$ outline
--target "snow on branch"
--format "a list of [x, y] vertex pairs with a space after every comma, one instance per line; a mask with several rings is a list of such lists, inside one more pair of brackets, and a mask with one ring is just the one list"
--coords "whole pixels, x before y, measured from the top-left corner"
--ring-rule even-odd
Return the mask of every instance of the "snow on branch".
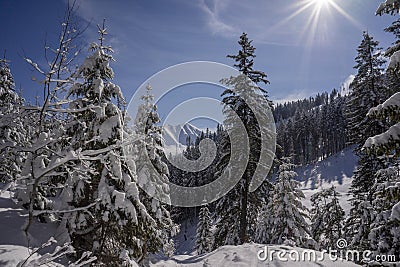
[[400, 138], [400, 123], [397, 123], [389, 128], [386, 132], [377, 135], [372, 137], [369, 137], [366, 141], [364, 145], [364, 149], [365, 148], [379, 147], [387, 145], [394, 142], [399, 142]]
[[391, 214], [391, 219], [395, 220], [395, 219], [400, 221], [400, 202], [397, 203], [397, 204], [393, 206]]
[[40, 73], [44, 75], [46, 75], [46, 73], [41, 69], [40, 68], [37, 63], [34, 63], [31, 59], [27, 58], [25, 58], [25, 61], [32, 66]]
[[376, 15], [382, 15], [383, 13], [392, 14], [399, 13], [400, 7], [400, 0], [387, 0], [384, 2], [382, 2], [376, 11]]
[[399, 109], [400, 105], [400, 92], [398, 92], [394, 94], [388, 99], [383, 103], [375, 107], [370, 109], [367, 115], [370, 116], [376, 116], [383, 113], [383, 112], [388, 110], [391, 109]]
[[[400, 51], [396, 51], [390, 58], [390, 60], [387, 68], [388, 70], [391, 69], [396, 69], [398, 66], [400, 62]], [[396, 48], [398, 48], [397, 46]]]
[[[39, 250], [40, 250], [48, 247], [58, 242], [52, 237], [40, 247], [36, 249], [31, 253], [30, 253], [29, 257], [21, 261], [17, 265], [17, 267], [30, 267], [49, 266], [55, 264], [55, 260], [59, 259], [69, 254], [74, 254], [75, 250], [70, 243], [66, 243], [62, 246], [58, 246], [51, 252], [47, 253], [43, 255], [38, 255]], [[89, 252], [84, 252], [80, 258], [76, 261], [68, 265], [68, 267], [82, 267], [96, 260], [96, 256], [89, 256], [92, 254]]]
[[73, 212], [82, 211], [86, 210], [96, 205], [100, 200], [101, 199], [95, 199], [94, 202], [89, 205], [82, 207], [66, 210], [34, 210], [33, 212], [33, 216], [38, 216], [43, 214], [56, 213], [69, 213]]

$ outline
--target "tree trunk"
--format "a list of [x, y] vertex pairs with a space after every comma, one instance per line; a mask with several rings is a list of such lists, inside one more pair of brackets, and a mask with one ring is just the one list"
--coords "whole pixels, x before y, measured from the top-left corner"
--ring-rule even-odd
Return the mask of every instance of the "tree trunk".
[[249, 179], [248, 170], [246, 170], [245, 175], [245, 185], [241, 201], [241, 210], [240, 219], [239, 234], [240, 244], [247, 242], [247, 226], [248, 222], [247, 221], [247, 217], [248, 201]]

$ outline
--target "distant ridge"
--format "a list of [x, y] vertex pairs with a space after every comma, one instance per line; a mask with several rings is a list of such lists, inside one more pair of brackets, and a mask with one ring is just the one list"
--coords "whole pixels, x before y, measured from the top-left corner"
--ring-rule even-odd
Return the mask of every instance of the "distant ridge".
[[197, 137], [201, 135], [202, 130], [196, 127], [189, 123], [185, 123], [187, 124], [175, 125], [177, 126], [169, 125], [165, 125], [163, 128], [163, 138], [164, 144], [165, 146], [178, 145], [180, 144], [186, 146], [187, 138], [190, 137], [191, 143], [195, 141]]

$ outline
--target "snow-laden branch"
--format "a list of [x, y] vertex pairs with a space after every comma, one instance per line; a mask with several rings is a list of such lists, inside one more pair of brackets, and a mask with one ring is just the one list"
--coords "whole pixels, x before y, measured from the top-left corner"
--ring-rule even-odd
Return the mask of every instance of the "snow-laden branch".
[[25, 58], [25, 61], [33, 67], [40, 73], [44, 75], [46, 75], [46, 73], [41, 69], [40, 68], [37, 63], [33, 62], [31, 59], [27, 58]]
[[38, 216], [44, 214], [50, 214], [65, 213], [69, 213], [73, 212], [82, 211], [86, 210], [96, 205], [100, 200], [101, 199], [95, 199], [94, 202], [86, 206], [72, 209], [66, 210], [37, 210], [33, 211], [33, 216]]
[[400, 123], [397, 123], [389, 128], [386, 132], [377, 135], [372, 137], [369, 137], [366, 141], [364, 145], [365, 148], [378, 147], [384, 146], [387, 145], [392, 142], [399, 142], [400, 138]]
[[392, 14], [399, 13], [400, 4], [400, 0], [387, 0], [384, 2], [382, 2], [376, 11], [376, 15], [382, 15], [383, 13]]
[[[58, 242], [52, 237], [49, 240], [36, 249], [25, 259], [21, 261], [17, 264], [17, 267], [32, 267], [49, 266], [53, 266], [56, 260], [61, 258], [67, 255], [76, 253], [74, 249], [69, 242], [61, 246], [56, 246], [52, 252], [47, 253], [43, 255], [38, 255], [38, 252], [43, 249], [48, 247]], [[91, 252], [84, 252], [80, 258], [76, 261], [72, 263], [68, 264], [68, 267], [81, 267], [86, 266], [97, 259], [95, 256], [91, 256]], [[35, 256], [34, 258], [31, 256]]]
[[391, 218], [392, 220], [396, 220], [400, 221], [400, 202], [397, 203], [397, 204], [393, 206], [391, 213]]
[[[81, 113], [89, 110], [95, 112], [95, 109], [98, 109], [98, 106], [94, 105], [90, 105], [82, 108], [76, 108], [72, 109], [68, 108], [53, 108], [47, 107], [46, 111], [60, 113], [72, 114], [77, 113]], [[25, 110], [33, 110], [38, 111], [42, 110], [42, 107], [31, 106], [27, 106], [25, 107], [21, 107]], [[64, 102], [57, 104], [67, 104], [72, 102], [70, 102], [64, 101]]]
[[370, 109], [368, 113], [368, 116], [375, 116], [389, 109], [398, 109], [399, 106], [400, 108], [400, 92], [398, 92], [394, 94], [388, 99], [383, 103], [375, 107]]

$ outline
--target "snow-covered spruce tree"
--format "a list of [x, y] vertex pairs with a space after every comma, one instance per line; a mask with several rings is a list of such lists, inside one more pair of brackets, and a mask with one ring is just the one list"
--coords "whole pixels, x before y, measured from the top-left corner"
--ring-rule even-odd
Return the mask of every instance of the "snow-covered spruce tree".
[[351, 190], [353, 197], [351, 201], [352, 206], [349, 217], [346, 219], [345, 236], [351, 240], [352, 247], [360, 250], [369, 248], [368, 240], [367, 242], [370, 227], [372, 212], [371, 206], [373, 193], [371, 190], [374, 183], [375, 175], [377, 171], [385, 166], [385, 161], [380, 157], [374, 154], [368, 154], [363, 151], [362, 147], [367, 137], [381, 132], [385, 127], [385, 122], [377, 119], [368, 119], [366, 116], [370, 108], [374, 107], [385, 97], [386, 91], [382, 77], [384, 61], [377, 47], [378, 43], [368, 33], [364, 32], [362, 41], [357, 50], [356, 65], [354, 68], [358, 71], [353, 82], [350, 85], [351, 92], [348, 98], [346, 116], [348, 120], [349, 143], [357, 145], [355, 151], [360, 158], [356, 169], [353, 175]]
[[197, 226], [197, 230], [196, 245], [198, 254], [200, 254], [207, 253], [211, 251], [213, 242], [212, 238], [211, 225], [211, 219], [209, 210], [207, 206], [208, 205], [202, 205], [202, 206], [199, 213], [199, 220]]
[[21, 107], [23, 104], [23, 100], [15, 91], [15, 83], [6, 59], [0, 59], [0, 182], [6, 183], [15, 182], [17, 176], [21, 171], [21, 165], [25, 157], [18, 147], [24, 145], [27, 133], [23, 124]]
[[[239, 142], [244, 142], [239, 129], [242, 122], [236, 122], [236, 117], [230, 110], [228, 104], [224, 108], [225, 119], [224, 124], [226, 130], [219, 142], [218, 146], [221, 152], [221, 157], [217, 164], [217, 170], [215, 174], [217, 178], [223, 172], [234, 173], [241, 172], [243, 167], [245, 173], [232, 189], [224, 196], [220, 199], [216, 205], [215, 213], [216, 227], [214, 243], [214, 247], [225, 245], [234, 245], [242, 243], [240, 236], [241, 221], [244, 210], [243, 205], [246, 205], [246, 242], [254, 240], [258, 214], [262, 206], [267, 201], [270, 184], [266, 179], [254, 192], [249, 193], [249, 187], [250, 179], [253, 178], [254, 170], [248, 166], [256, 167], [255, 156], [259, 156], [260, 150], [255, 141], [255, 127], [259, 127], [258, 135], [261, 131], [268, 132], [264, 125], [259, 125], [252, 119], [246, 117], [243, 124], [247, 124], [250, 147], [249, 162], [246, 167], [232, 165], [228, 169], [228, 162], [236, 157], [243, 158], [243, 156], [231, 154], [231, 148]], [[243, 115], [244, 111], [251, 115], [251, 111], [244, 109], [249, 108], [243, 100], [250, 90], [257, 90], [258, 87], [252, 85], [250, 79], [242, 74], [237, 77], [232, 77], [226, 80], [226, 84], [230, 89], [238, 101], [235, 107], [237, 113]], [[262, 94], [251, 95], [251, 107], [260, 110], [264, 110], [259, 104], [264, 101]], [[247, 196], [247, 201], [243, 201], [244, 196]], [[253, 138], [253, 147], [250, 139]], [[266, 178], [269, 173], [265, 173]]]
[[379, 43], [372, 38], [368, 33], [364, 32], [362, 41], [357, 50], [358, 54], [356, 58], [356, 64], [354, 68], [357, 69], [357, 74], [350, 86], [351, 92], [347, 100], [347, 108], [346, 115], [348, 122], [348, 132], [350, 144], [356, 144], [355, 152], [360, 158], [357, 169], [354, 174], [352, 185], [352, 190], [353, 194], [364, 193], [370, 189], [374, 181], [374, 173], [379, 170], [383, 163], [373, 156], [365, 154], [361, 149], [367, 137], [381, 132], [384, 128], [384, 121], [376, 119], [368, 120], [366, 116], [369, 110], [379, 104], [384, 98], [386, 89], [383, 82], [382, 76], [384, 60], [379, 52], [377, 47]]
[[129, 153], [124, 154], [123, 148], [130, 149], [136, 136], [127, 130], [126, 123], [126, 113], [115, 103], [123, 103], [124, 99], [119, 87], [111, 82], [115, 74], [109, 64], [114, 59], [111, 55], [112, 48], [103, 44], [104, 38], [107, 33], [103, 23], [103, 27], [99, 27], [100, 42], [91, 44], [92, 53], [77, 70], [74, 76], [76, 80], [70, 90], [69, 95], [71, 99], [68, 113], [70, 114], [66, 127], [69, 136], [70, 150], [77, 154], [84, 172], [75, 169], [67, 173], [67, 179], [61, 196], [63, 203], [70, 206], [64, 209], [71, 210], [61, 218], [79, 258], [86, 251], [90, 251], [97, 257], [96, 264], [110, 266], [136, 266], [135, 261], [139, 261], [146, 257], [147, 250], [143, 250], [144, 243], [152, 238], [156, 239], [156, 220], [152, 218], [145, 206], [140, 200], [135, 163]]
[[357, 49], [357, 55], [355, 59], [356, 63], [354, 67], [358, 72], [350, 86], [351, 91], [347, 100], [347, 109], [346, 116], [348, 120], [349, 140], [350, 144], [358, 144], [357, 151], [359, 151], [365, 141], [366, 137], [380, 132], [383, 127], [383, 123], [378, 120], [367, 120], [366, 116], [370, 108], [377, 106], [385, 96], [385, 92], [384, 83], [382, 77], [384, 60], [378, 48], [379, 42], [374, 40], [368, 33], [364, 32], [363, 35], [363, 39]]
[[[372, 204], [375, 214], [373, 222], [371, 224], [371, 229], [368, 238], [371, 248], [375, 255], [380, 255], [384, 254], [389, 255], [399, 255], [400, 251], [400, 218], [399, 214], [400, 208], [400, 182], [400, 170], [398, 166], [394, 167], [388, 167], [387, 169], [383, 169], [377, 172], [375, 185], [374, 186], [374, 199]], [[396, 261], [400, 261], [399, 257]]]
[[336, 191], [334, 186], [323, 190], [312, 195], [311, 198], [312, 207], [311, 212], [311, 234], [313, 238], [319, 245], [319, 247], [324, 249], [331, 248], [335, 248], [337, 240], [343, 237], [343, 224], [345, 213], [339, 203], [338, 198], [341, 195]]
[[386, 14], [395, 15], [399, 13], [400, 7], [400, 1], [398, 0], [385, 0], [385, 1], [381, 3], [376, 12], [376, 15], [381, 15]]
[[[371, 225], [371, 230], [368, 237], [371, 245], [371, 249], [376, 254], [389, 254], [400, 255], [400, 177], [399, 164], [400, 148], [399, 144], [400, 136], [400, 95], [399, 91], [400, 63], [400, 26], [398, 18], [392, 25], [385, 30], [394, 34], [396, 38], [395, 43], [386, 50], [385, 56], [390, 57], [390, 61], [386, 71], [389, 78], [389, 92], [394, 94], [381, 104], [369, 110], [368, 115], [368, 119], [378, 119], [387, 121], [392, 125], [389, 129], [368, 138], [364, 144], [365, 153], [376, 155], [384, 155], [390, 159], [389, 166], [380, 170], [376, 173], [376, 178], [374, 186], [374, 199], [372, 204], [374, 208], [376, 215]], [[400, 1], [384, 1], [379, 7], [376, 13], [378, 15], [388, 14], [395, 15], [399, 14]], [[400, 259], [397, 256], [398, 263]]]
[[360, 158], [358, 166], [354, 174], [352, 185], [352, 191], [354, 195], [361, 194], [369, 191], [373, 183], [375, 172], [382, 167], [382, 162], [372, 155], [365, 154], [361, 149], [367, 137], [381, 132], [384, 128], [384, 122], [378, 119], [368, 120], [366, 116], [369, 110], [373, 107], [379, 104], [384, 97], [386, 88], [384, 88], [384, 84], [382, 78], [384, 60], [379, 52], [377, 47], [379, 43], [372, 38], [369, 34], [364, 32], [362, 41], [357, 50], [358, 54], [356, 58], [356, 66], [354, 67], [358, 72], [350, 86], [351, 92], [348, 98], [346, 115], [348, 122], [349, 143], [357, 145], [355, 151]]
[[306, 219], [308, 218], [307, 209], [300, 201], [304, 196], [303, 192], [299, 189], [299, 182], [294, 179], [297, 175], [293, 170], [294, 165], [290, 163], [290, 158], [282, 158], [277, 175], [277, 179], [270, 194], [269, 202], [264, 207], [259, 216], [258, 225], [256, 233], [256, 241], [260, 243], [273, 244], [288, 244], [307, 247], [313, 244]]
[[[382, 131], [370, 136], [363, 145], [367, 148], [373, 148], [377, 152], [388, 154], [393, 154], [397, 159], [400, 154], [400, 147], [399, 143], [400, 137], [400, 88], [399, 84], [400, 70], [400, 23], [397, 19], [392, 25], [385, 30], [394, 34], [396, 38], [396, 40], [394, 44], [386, 50], [385, 55], [390, 58], [390, 61], [387, 70], [388, 76], [394, 76], [396, 81], [393, 83], [389, 83], [389, 91], [392, 95], [380, 103], [369, 110], [368, 115], [369, 119], [388, 120], [391, 126], [387, 131]], [[399, 1], [393, 1], [389, 2], [387, 1], [380, 5], [377, 11], [378, 16], [385, 13], [390, 14], [399, 14]]]
[[141, 188], [146, 188], [145, 192], [140, 188], [140, 199], [150, 214], [156, 221], [156, 237], [149, 235], [150, 239], [144, 242], [142, 247], [143, 251], [156, 252], [166, 244], [164, 251], [166, 255], [172, 255], [174, 251], [168, 251], [173, 243], [171, 237], [176, 234], [177, 228], [171, 219], [170, 213], [167, 205], [160, 202], [157, 198], [162, 197], [166, 203], [169, 201], [169, 188], [167, 183], [169, 173], [167, 165], [162, 160], [163, 154], [161, 130], [161, 126], [156, 125], [161, 122], [157, 111], [157, 107], [154, 103], [154, 97], [151, 93], [151, 86], [147, 85], [147, 91], [146, 95], [142, 96], [143, 103], [139, 106], [137, 115], [135, 121], [135, 125], [136, 133], [143, 138], [138, 141], [138, 153], [136, 159], [136, 166], [138, 178], [138, 182]]
[[[386, 131], [380, 134], [368, 138], [364, 145], [364, 148], [367, 154], [387, 158], [387, 166], [382, 168], [375, 173], [375, 182], [371, 191], [373, 195], [372, 207], [374, 211], [374, 216], [371, 225], [371, 229], [368, 238], [370, 245], [370, 249], [377, 254], [387, 253], [399, 255], [400, 249], [400, 217], [395, 215], [400, 212], [400, 177], [399, 164], [400, 148], [399, 144], [400, 134], [400, 93], [396, 93], [383, 103], [371, 109], [368, 115], [374, 119], [378, 118], [382, 120], [387, 120], [395, 124]], [[383, 154], [387, 157], [379, 156]]]
[[[231, 191], [220, 200], [216, 207], [215, 213], [218, 217], [217, 220], [214, 246], [216, 247], [227, 244], [241, 244], [250, 241], [254, 238], [257, 216], [263, 203], [266, 199], [268, 188], [266, 181], [255, 191], [250, 194], [249, 189], [250, 183], [259, 160], [261, 147], [261, 133], [263, 125], [260, 126], [252, 109], [254, 108], [262, 110], [266, 108], [259, 105], [267, 100], [267, 91], [257, 84], [268, 84], [267, 76], [264, 72], [253, 69], [255, 54], [255, 49], [245, 33], [240, 36], [239, 44], [240, 49], [237, 55], [227, 55], [232, 58], [237, 62], [233, 65], [243, 74], [236, 77], [232, 77], [223, 81], [228, 88], [222, 94], [226, 115], [228, 107], [232, 108], [236, 113], [244, 124], [248, 134], [250, 149], [249, 162], [241, 179]], [[221, 168], [225, 167], [230, 158], [229, 145], [230, 142], [241, 142], [241, 140], [230, 140], [228, 136], [221, 141], [222, 150], [226, 152], [217, 164]], [[250, 95], [246, 90], [252, 90], [259, 99], [251, 99], [252, 103], [248, 104], [243, 100], [244, 95]], [[232, 118], [226, 118], [226, 123], [229, 124]], [[250, 85], [250, 81], [258, 85], [257, 86]], [[220, 169], [215, 173], [220, 173]], [[265, 172], [265, 177], [269, 174]]]
[[[396, 70], [396, 62], [395, 57], [397, 56], [393, 56], [393, 61], [391, 61], [391, 66], [386, 71], [385, 75], [386, 85], [389, 93], [388, 97], [400, 91], [400, 77], [398, 71], [398, 67]], [[391, 33], [395, 36], [395, 41], [385, 52], [385, 57], [390, 58], [397, 52], [400, 50], [400, 18], [399, 18], [393, 22], [390, 26], [385, 29], [386, 32]]]

